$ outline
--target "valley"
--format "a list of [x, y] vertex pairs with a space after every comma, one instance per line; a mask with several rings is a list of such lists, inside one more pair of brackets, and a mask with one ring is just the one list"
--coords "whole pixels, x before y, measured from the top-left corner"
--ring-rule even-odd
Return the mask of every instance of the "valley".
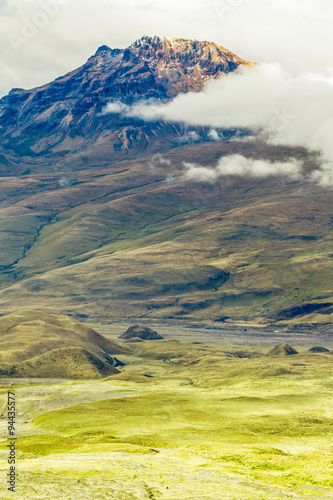
[[177, 500], [333, 499], [332, 461], [333, 415], [333, 290], [333, 200], [331, 184], [317, 181], [330, 172], [311, 137], [309, 148], [278, 142], [273, 129], [198, 126], [165, 118], [145, 117], [137, 111], [151, 105], [163, 107], [187, 93], [206, 94], [208, 86], [243, 70], [256, 72], [257, 64], [245, 60], [213, 42], [145, 36], [121, 50], [102, 45], [84, 65], [47, 84], [29, 90], [15, 88], [0, 101], [0, 478], [4, 486], [8, 470], [7, 392], [16, 394], [17, 491], [14, 498], [0, 487], [0, 500], [54, 499]]
[[[239, 331], [233, 344], [228, 336], [215, 343], [217, 333], [208, 328], [187, 325], [185, 330], [181, 322], [179, 339], [176, 324], [159, 330], [165, 337], [165, 341], [149, 341], [130, 345], [131, 353], [119, 357], [127, 363], [120, 373], [101, 380], [1, 379], [1, 434], [5, 435], [4, 405], [8, 388], [16, 394], [18, 411], [17, 438], [19, 480], [15, 499], [50, 498], [73, 499], [77, 498], [152, 499], [178, 499], [182, 497], [194, 499], [236, 499], [333, 498], [333, 488], [331, 476], [332, 449], [331, 445], [333, 401], [332, 396], [332, 351], [324, 354], [311, 354], [308, 349], [316, 344], [332, 348], [330, 335], [315, 338], [285, 334], [284, 342], [292, 342], [298, 354], [286, 356], [273, 356], [267, 353], [282, 339], [272, 332], [258, 342], [258, 332], [250, 331], [252, 341]], [[94, 325], [101, 333], [109, 329], [109, 340], [114, 342], [125, 329], [125, 325]], [[3, 441], [0, 445], [0, 463], [1, 475], [6, 473], [6, 452]], [[206, 334], [210, 331], [212, 336], [206, 343]], [[2, 491], [0, 498], [9, 498]]]

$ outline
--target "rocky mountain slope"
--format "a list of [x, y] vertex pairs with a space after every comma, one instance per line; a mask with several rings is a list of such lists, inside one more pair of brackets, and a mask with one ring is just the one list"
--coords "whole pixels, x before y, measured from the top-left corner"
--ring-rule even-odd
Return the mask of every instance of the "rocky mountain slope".
[[207, 79], [216, 78], [235, 70], [242, 64], [250, 64], [223, 48], [213, 43], [178, 39], [171, 40], [146, 36], [124, 49], [112, 49], [104, 45], [81, 67], [46, 85], [30, 90], [14, 89], [0, 101], [0, 126], [2, 131], [0, 146], [7, 157], [12, 156], [15, 163], [46, 160], [46, 156], [52, 153], [56, 158], [68, 153], [88, 148], [98, 140], [100, 146], [107, 148], [106, 157], [122, 158], [148, 150], [161, 150], [184, 141], [184, 125], [164, 123], [147, 124], [139, 120], [125, 118], [119, 113], [103, 114], [106, 104], [114, 102], [129, 105], [139, 101], [152, 99], [165, 101], [181, 93], [201, 91]]

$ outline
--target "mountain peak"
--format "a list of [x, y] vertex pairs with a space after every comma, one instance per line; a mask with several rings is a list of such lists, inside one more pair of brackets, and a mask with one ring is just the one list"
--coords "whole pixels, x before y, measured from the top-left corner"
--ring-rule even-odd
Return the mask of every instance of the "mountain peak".
[[140, 47], [146, 47], [160, 45], [160, 46], [165, 44], [164, 43], [166, 39], [165, 37], [157, 36], [152, 36], [145, 35], [131, 44], [130, 48], [131, 47], [135, 48]]
[[237, 56], [223, 47], [211, 42], [185, 39], [181, 38], [167, 38], [159, 36], [144, 36], [128, 47], [125, 51], [127, 62], [132, 58], [145, 64], [158, 83], [166, 88], [167, 96], [172, 97], [180, 93], [202, 90], [204, 83], [211, 78], [215, 78], [233, 71], [240, 65], [254, 65]]
[[106, 45], [103, 45], [99, 47], [96, 52], [95, 55], [96, 56], [101, 53], [104, 52], [111, 52], [112, 49]]
[[252, 65], [231, 52], [211, 42], [145, 35], [125, 49], [110, 48], [106, 45], [100, 46], [94, 55], [81, 67], [41, 87], [29, 90], [13, 89], [11, 93], [0, 100], [0, 125], [2, 129], [1, 144], [8, 148], [15, 148], [21, 158], [22, 152], [34, 156], [49, 151], [61, 151], [72, 143], [76, 145], [82, 142], [93, 141], [104, 132], [114, 139], [115, 156], [120, 151], [127, 151], [131, 144], [144, 145], [143, 136], [149, 142], [155, 133], [151, 131], [152, 125], [140, 125], [127, 119], [126, 124], [118, 122], [111, 112], [108, 117], [103, 111], [109, 102], [119, 101], [124, 105], [130, 105], [141, 100], [154, 100], [164, 102], [182, 93], [202, 91], [206, 81], [218, 78], [235, 70], [241, 65]]
[[134, 51], [150, 51], [155, 52], [161, 50], [165, 52], [171, 52], [175, 54], [181, 52], [197, 52], [198, 59], [206, 51], [210, 52], [210, 53], [234, 59], [246, 65], [253, 64], [241, 59], [237, 56], [223, 47], [215, 43], [207, 41], [200, 41], [195, 39], [177, 38], [170, 38], [159, 36], [151, 36], [145, 35], [137, 40], [128, 47], [129, 50]]

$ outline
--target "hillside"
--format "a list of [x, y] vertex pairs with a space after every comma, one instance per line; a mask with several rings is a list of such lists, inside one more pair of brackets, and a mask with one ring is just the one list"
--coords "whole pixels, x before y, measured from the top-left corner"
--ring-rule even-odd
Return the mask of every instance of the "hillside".
[[186, 179], [186, 163], [214, 167], [221, 157], [239, 153], [248, 158], [276, 161], [301, 160], [307, 173], [317, 166], [319, 157], [302, 149], [268, 145], [247, 137], [246, 131], [220, 131], [220, 140], [210, 139], [208, 130], [191, 129], [182, 123], [142, 122], [115, 112], [102, 114], [107, 103], [128, 105], [151, 98], [163, 102], [182, 92], [202, 90], [205, 81], [223, 76], [246, 62], [213, 43], [145, 37], [124, 50], [102, 47], [80, 68], [41, 88], [28, 91], [16, 90], [0, 101], [0, 124], [3, 128], [0, 146], [5, 152], [0, 187], [0, 305], [3, 313], [29, 309], [100, 319], [130, 318], [137, 324], [139, 318], [178, 319], [281, 325], [331, 324], [333, 318], [332, 267], [332, 191], [301, 178], [224, 176], [213, 183]]
[[34, 311], [25, 311], [12, 314], [0, 318], [0, 360], [2, 376], [69, 378], [98, 378], [120, 372], [114, 367], [118, 364], [114, 354], [127, 354], [131, 351], [107, 339], [88, 327], [71, 318], [59, 315], [50, 315]]
[[[148, 168], [149, 160], [140, 160], [99, 168], [98, 173], [91, 169], [71, 173], [71, 185], [58, 186], [59, 177], [54, 174], [1, 179], [5, 198], [0, 205], [2, 266], [0, 270], [0, 303], [3, 312], [42, 307], [45, 311], [101, 318], [148, 318], [213, 320], [297, 323], [328, 323], [332, 321], [332, 251], [329, 243], [332, 232], [332, 192], [313, 185], [280, 178], [260, 179], [234, 178], [209, 184], [184, 181], [180, 175], [183, 171], [182, 160], [205, 161], [212, 165], [217, 157], [236, 148], [235, 142], [191, 146], [175, 150], [164, 156], [170, 165], [157, 162], [152, 172]], [[261, 155], [267, 157], [306, 156], [305, 152], [262, 148]], [[255, 156], [255, 152], [249, 147], [243, 147], [244, 155]], [[173, 182], [165, 180], [172, 172]]]

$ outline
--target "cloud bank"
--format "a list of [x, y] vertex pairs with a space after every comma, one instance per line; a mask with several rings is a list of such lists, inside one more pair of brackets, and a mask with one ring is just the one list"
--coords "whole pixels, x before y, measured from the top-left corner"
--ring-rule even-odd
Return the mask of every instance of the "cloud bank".
[[302, 166], [300, 162], [293, 160], [286, 162], [271, 162], [264, 160], [259, 160], [249, 159], [241, 155], [236, 154], [221, 158], [215, 168], [210, 168], [188, 163], [184, 163], [186, 170], [185, 179], [206, 182], [211, 182], [215, 181], [219, 178], [230, 175], [255, 177], [255, 178], [275, 176], [287, 176], [294, 180], [299, 179]]
[[237, 72], [208, 83], [203, 92], [180, 95], [169, 103], [160, 105], [142, 103], [126, 110], [127, 115], [140, 117], [147, 121], [154, 120], [182, 121], [192, 125], [209, 126], [214, 130], [218, 128], [247, 128], [261, 134], [271, 144], [305, 148], [312, 151], [319, 151], [322, 156], [321, 169], [313, 174], [313, 180], [324, 186], [333, 186], [333, 143], [332, 139], [333, 121], [333, 71], [327, 71], [324, 75], [308, 74], [293, 77], [289, 75], [277, 64], [263, 64], [253, 68], [242, 68]]
[[10, 15], [15, 13], [16, 9], [16, 7], [9, 1], [11, 0], [0, 0], [0, 16], [5, 16]]

